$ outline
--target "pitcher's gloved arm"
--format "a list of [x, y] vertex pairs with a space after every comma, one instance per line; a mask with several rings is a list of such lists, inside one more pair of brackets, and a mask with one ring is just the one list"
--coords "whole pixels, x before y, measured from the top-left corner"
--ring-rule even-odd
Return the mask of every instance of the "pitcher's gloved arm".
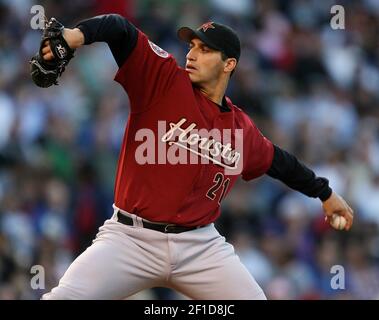
[[[84, 36], [80, 29], [76, 28], [74, 29], [64, 28], [62, 32], [63, 37], [70, 48], [74, 50], [78, 48], [84, 44]], [[46, 41], [43, 45], [42, 49], [41, 50], [43, 57], [44, 61], [50, 61], [54, 59], [54, 55], [52, 51], [50, 41]]]
[[65, 29], [62, 23], [53, 17], [49, 21], [45, 21], [45, 25], [39, 47], [39, 51], [30, 59], [30, 73], [33, 81], [38, 87], [46, 88], [58, 84], [58, 79], [62, 74], [70, 61], [74, 56], [76, 47], [72, 45], [71, 41], [67, 43], [67, 35], [65, 38]]

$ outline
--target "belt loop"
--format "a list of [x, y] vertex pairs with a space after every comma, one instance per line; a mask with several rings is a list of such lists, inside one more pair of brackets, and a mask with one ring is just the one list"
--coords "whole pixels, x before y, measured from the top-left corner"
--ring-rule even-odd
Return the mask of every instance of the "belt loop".
[[139, 225], [138, 221], [138, 217], [134, 214], [129, 214], [133, 221], [133, 226], [138, 227]]
[[136, 226], [143, 228], [143, 225], [142, 218], [141, 218], [137, 216], [135, 216], [136, 219], [135, 220]]
[[116, 221], [117, 223], [118, 221], [118, 215], [117, 215], [119, 211], [119, 208], [116, 207], [114, 203], [113, 202], [112, 206], [114, 210], [112, 217], [112, 219]]
[[118, 222], [118, 214], [119, 210], [116, 208], [115, 207], [114, 212], [112, 218], [114, 220], [117, 222]]

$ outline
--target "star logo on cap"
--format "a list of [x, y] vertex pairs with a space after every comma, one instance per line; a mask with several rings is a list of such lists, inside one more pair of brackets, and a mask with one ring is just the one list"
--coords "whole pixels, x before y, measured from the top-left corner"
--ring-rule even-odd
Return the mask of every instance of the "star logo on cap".
[[199, 29], [200, 29], [204, 30], [202, 31], [205, 32], [209, 29], [215, 29], [215, 25], [214, 27], [213, 22], [206, 22], [208, 23], [204, 23]]

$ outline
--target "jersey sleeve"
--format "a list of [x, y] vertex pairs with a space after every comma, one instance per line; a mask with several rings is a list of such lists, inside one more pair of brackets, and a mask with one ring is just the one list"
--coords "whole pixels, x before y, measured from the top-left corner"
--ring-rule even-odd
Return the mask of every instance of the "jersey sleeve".
[[114, 79], [121, 84], [128, 94], [131, 104], [131, 112], [134, 113], [142, 112], [147, 110], [158, 102], [163, 98], [174, 82], [179, 69], [178, 65], [172, 55], [168, 53], [152, 42], [148, 38], [142, 31], [138, 30], [138, 37], [136, 45], [134, 49], [128, 58], [118, 71]]
[[242, 180], [248, 181], [258, 177], [264, 174], [268, 171], [271, 166], [273, 159], [274, 152], [274, 148], [272, 142], [265, 137], [263, 135], [253, 122], [248, 118], [249, 125], [246, 130], [247, 132], [244, 139], [244, 150], [243, 161], [244, 165], [242, 173]]
[[84, 44], [87, 45], [97, 42], [106, 42], [108, 45], [119, 67], [121, 67], [135, 47], [137, 41], [138, 31], [134, 25], [125, 18], [117, 14], [106, 14], [89, 18], [81, 21], [75, 26], [82, 31], [84, 38]]

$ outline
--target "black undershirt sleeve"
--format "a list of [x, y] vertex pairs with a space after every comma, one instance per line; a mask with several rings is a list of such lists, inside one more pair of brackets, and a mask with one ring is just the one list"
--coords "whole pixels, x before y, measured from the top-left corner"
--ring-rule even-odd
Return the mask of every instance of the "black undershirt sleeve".
[[138, 37], [138, 32], [135, 26], [132, 24], [125, 18], [117, 14], [108, 14], [93, 17], [79, 22], [76, 26], [78, 28], [83, 32], [85, 40], [85, 45], [87, 45], [96, 42], [106, 42], [108, 45], [119, 67], [121, 67], [124, 63], [136, 45]]
[[274, 145], [274, 155], [271, 168], [265, 173], [274, 179], [278, 179], [291, 188], [300, 192], [310, 197], [319, 198], [323, 201], [327, 200], [331, 196], [332, 190], [329, 186], [329, 181], [325, 178], [316, 176], [314, 172], [302, 163], [294, 156]]

